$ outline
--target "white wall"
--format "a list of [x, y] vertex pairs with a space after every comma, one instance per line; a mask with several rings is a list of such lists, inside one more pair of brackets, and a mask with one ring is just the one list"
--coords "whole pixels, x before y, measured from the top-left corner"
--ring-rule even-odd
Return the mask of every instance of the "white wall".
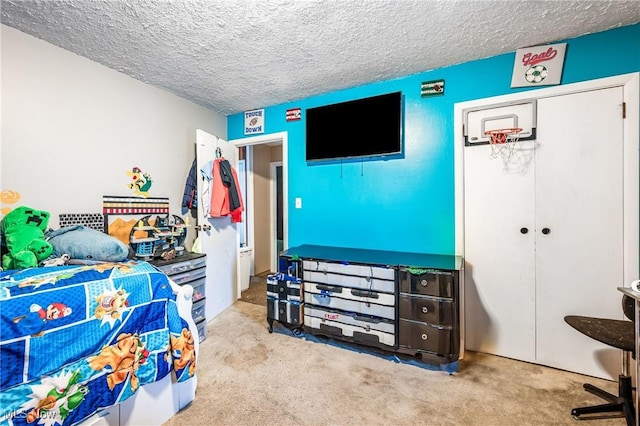
[[149, 196], [170, 198], [171, 212], [182, 216], [180, 204], [187, 174], [195, 154], [195, 130], [199, 128], [225, 139], [227, 135], [225, 116], [62, 49], [9, 27], [1, 25], [1, 154], [0, 189], [16, 191], [21, 197], [20, 202], [10, 205], [4, 202], [0, 208], [5, 209], [25, 205], [51, 213], [50, 228], [57, 228], [59, 213], [101, 213], [103, 195], [134, 195], [128, 187], [131, 178], [125, 172], [135, 165], [150, 174], [153, 180]]

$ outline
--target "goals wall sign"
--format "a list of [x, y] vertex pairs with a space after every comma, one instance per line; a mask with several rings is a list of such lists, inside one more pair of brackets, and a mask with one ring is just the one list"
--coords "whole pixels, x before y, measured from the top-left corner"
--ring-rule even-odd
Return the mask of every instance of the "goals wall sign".
[[535, 86], [556, 85], [560, 83], [561, 79], [566, 47], [566, 43], [540, 46], [518, 49], [516, 52], [511, 84], [511, 87], [528, 87]]

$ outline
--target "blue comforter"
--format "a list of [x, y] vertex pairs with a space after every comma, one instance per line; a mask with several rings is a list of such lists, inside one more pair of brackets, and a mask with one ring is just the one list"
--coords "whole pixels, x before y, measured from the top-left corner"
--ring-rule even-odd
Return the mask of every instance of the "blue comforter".
[[159, 380], [174, 371], [177, 381], [185, 381], [195, 374], [194, 341], [186, 320], [180, 317], [168, 277], [146, 262], [102, 263], [89, 266], [65, 266], [6, 271], [0, 273], [0, 425], [64, 425], [78, 423], [102, 408], [117, 404], [134, 394], [142, 385]]

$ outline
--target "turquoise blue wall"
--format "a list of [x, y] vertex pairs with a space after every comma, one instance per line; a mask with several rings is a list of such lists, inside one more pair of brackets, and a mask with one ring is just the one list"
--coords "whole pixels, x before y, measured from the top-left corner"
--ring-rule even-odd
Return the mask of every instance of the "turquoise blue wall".
[[[453, 254], [455, 238], [454, 191], [454, 103], [531, 89], [511, 89], [510, 84], [515, 52], [507, 54], [308, 98], [289, 103], [265, 107], [265, 134], [288, 131], [288, 179], [289, 245], [310, 244], [444, 254]], [[305, 109], [318, 106], [386, 93], [401, 90], [404, 97], [404, 157], [386, 160], [354, 160], [326, 163], [309, 163], [305, 162]], [[640, 71], [640, 23], [630, 26], [568, 40], [561, 84], [565, 84]], [[421, 81], [445, 79], [445, 96], [420, 98]], [[228, 139], [244, 138], [244, 114], [228, 116]], [[301, 121], [285, 122], [285, 110], [294, 107], [302, 108]], [[295, 197], [302, 197], [302, 209], [294, 209]]]

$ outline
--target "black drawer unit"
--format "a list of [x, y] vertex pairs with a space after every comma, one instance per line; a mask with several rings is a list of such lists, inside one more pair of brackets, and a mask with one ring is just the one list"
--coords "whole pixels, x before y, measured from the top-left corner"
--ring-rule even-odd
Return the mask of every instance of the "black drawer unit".
[[181, 285], [187, 284], [192, 286], [194, 290], [192, 298], [192, 316], [197, 326], [200, 343], [206, 339], [205, 302], [206, 295], [205, 291], [206, 273], [206, 254], [187, 252], [170, 260], [155, 259], [149, 262], [172, 279], [176, 284]]
[[423, 359], [441, 363], [455, 362], [459, 358], [460, 348], [459, 305], [459, 271], [439, 269], [399, 266], [399, 343], [398, 352], [418, 356]]
[[267, 276], [267, 321], [269, 325], [269, 332], [273, 332], [273, 325], [276, 320], [286, 327], [292, 330], [295, 335], [300, 335], [302, 332], [302, 326], [304, 322], [304, 311], [303, 288], [302, 282], [300, 278], [300, 261], [292, 259], [280, 258], [279, 263], [280, 272]]
[[[286, 321], [301, 321], [305, 333], [324, 336], [334, 339], [377, 348], [418, 359], [452, 373], [456, 371], [460, 354], [460, 330], [459, 285], [463, 262], [461, 256], [388, 251], [309, 245], [303, 245], [290, 248], [280, 254], [280, 271], [289, 273], [301, 279], [300, 293], [301, 297], [300, 316], [287, 317]], [[279, 315], [292, 315], [291, 303], [298, 303], [298, 289], [275, 281], [268, 289], [271, 298], [268, 316], [276, 315], [275, 310], [280, 309]]]

